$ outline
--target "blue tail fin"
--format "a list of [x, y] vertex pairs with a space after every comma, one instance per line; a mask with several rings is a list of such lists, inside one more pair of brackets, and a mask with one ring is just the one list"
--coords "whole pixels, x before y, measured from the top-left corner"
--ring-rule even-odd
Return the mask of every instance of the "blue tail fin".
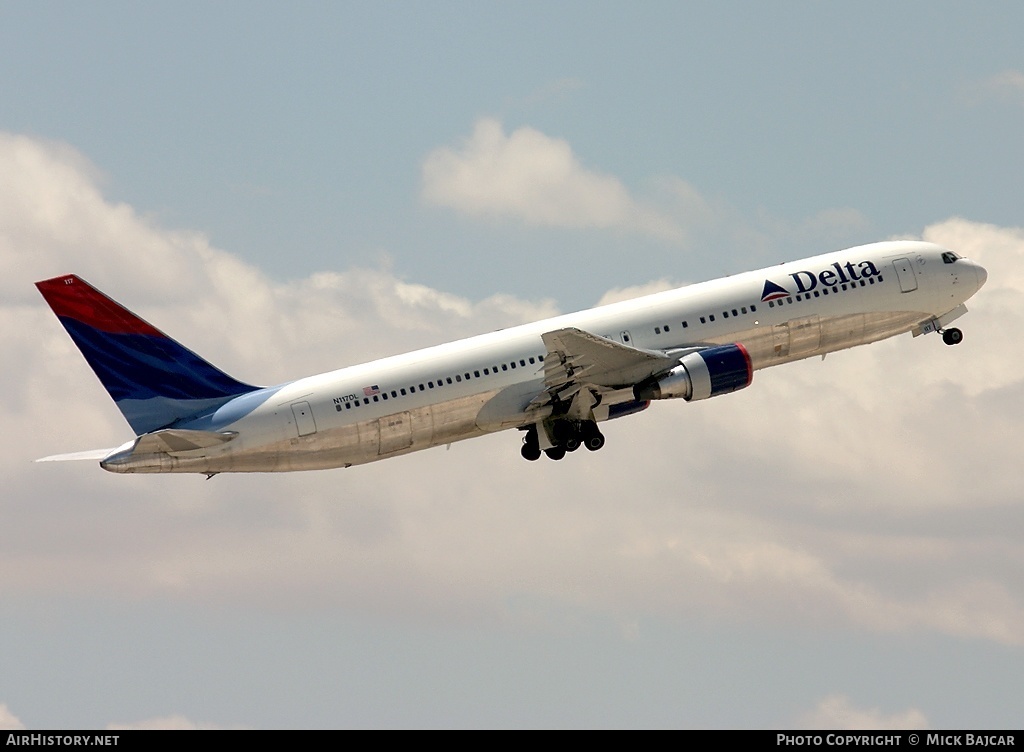
[[35, 283], [132, 428], [139, 435], [170, 426], [178, 421], [200, 415], [239, 395], [259, 388], [235, 380], [180, 344], [153, 327], [75, 275], [67, 275]]

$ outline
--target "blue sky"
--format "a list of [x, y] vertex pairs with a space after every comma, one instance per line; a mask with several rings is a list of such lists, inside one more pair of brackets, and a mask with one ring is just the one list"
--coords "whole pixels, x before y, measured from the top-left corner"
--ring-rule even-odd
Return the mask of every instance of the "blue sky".
[[[834, 245], [871, 240], [889, 234], [918, 232], [928, 222], [955, 215], [1012, 226], [1019, 206], [1009, 188], [1015, 184], [1021, 165], [1019, 84], [999, 86], [996, 77], [1021, 68], [1013, 4], [216, 4], [154, 6], [106, 2], [98, 6], [15, 4], [5, 9], [1, 117], [9, 129], [73, 143], [105, 173], [104, 192], [170, 224], [203, 230], [213, 242], [264, 264], [280, 277], [376, 261], [386, 253], [396, 264], [395, 272], [469, 296], [483, 295], [479, 286], [521, 295], [555, 295], [564, 305], [586, 306], [603, 290], [565, 291], [556, 279], [538, 280], [533, 268], [552, 258], [579, 265], [593, 255], [641, 257], [617, 270], [624, 284], [640, 283], [664, 273], [704, 276], [744, 269], [745, 256], [763, 256], [766, 263], [819, 251], [817, 238], [779, 237], [780, 225], [793, 232], [823, 212], [852, 208], [861, 220], [832, 227]], [[422, 159], [434, 148], [460, 144], [481, 116], [499, 119], [509, 131], [528, 125], [556, 139], [567, 139], [583, 167], [616, 176], [636, 196], [666, 201], [654, 184], [669, 176], [686, 182], [724, 214], [718, 222], [748, 229], [729, 238], [720, 229], [683, 248], [630, 234], [538, 232], [517, 223], [479, 226], [419, 201]]]
[[[1020, 175], [1024, 173], [1024, 13], [1018, 4], [618, 3], [217, 3], [41, 3], [0, 5], [0, 302], [6, 491], [0, 503], [0, 726], [100, 728], [115, 724], [239, 727], [438, 726], [986, 727], [1019, 725], [1024, 612], [1018, 439], [1024, 426], [1019, 357], [1009, 349], [1024, 300]], [[265, 478], [120, 478], [85, 463], [34, 466], [33, 457], [124, 442], [128, 429], [30, 285], [35, 280], [74, 270], [245, 382], [271, 383], [654, 289], [890, 237], [928, 237], [987, 265], [991, 280], [971, 306], [962, 347], [906, 338], [758, 374], [751, 390], [703, 405], [667, 405], [610, 425], [603, 453], [562, 463], [523, 464], [511, 433], [352, 470]]]

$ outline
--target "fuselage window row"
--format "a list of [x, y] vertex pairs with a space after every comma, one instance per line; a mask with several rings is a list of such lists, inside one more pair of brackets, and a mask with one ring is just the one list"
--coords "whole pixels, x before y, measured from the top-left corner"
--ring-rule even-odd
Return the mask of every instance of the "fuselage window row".
[[[878, 283], [882, 283], [884, 279], [882, 275], [879, 275], [869, 278], [847, 283], [818, 291], [813, 291], [813, 297], [820, 297], [821, 294], [826, 295], [830, 294], [830, 289], [833, 294], [837, 294], [841, 291], [853, 291], [858, 289], [858, 282], [860, 287], [864, 287]], [[786, 304], [792, 304], [794, 301], [794, 297], [789, 297], [776, 301], [769, 301], [769, 307], [782, 306]], [[811, 292], [795, 295], [795, 300], [799, 302], [807, 301], [811, 299]]]
[[[404, 388], [389, 391], [392, 399], [413, 394], [417, 391], [417, 385], [410, 385], [408, 389]], [[482, 377], [480, 370], [476, 369], [472, 373], [466, 372], [462, 375], [455, 374], [455, 382]], [[525, 367], [527, 363], [534, 364], [545, 361], [543, 354], [519, 360], [520, 367]], [[499, 366], [495, 365], [491, 368], [485, 367], [483, 371], [483, 376], [490, 375], [497, 375]], [[435, 387], [434, 381], [429, 381], [425, 384], [419, 384], [418, 390], [422, 392]], [[389, 396], [386, 390], [372, 397], [373, 401], [388, 400]], [[350, 409], [354, 406], [359, 407], [360, 403], [358, 399], [344, 403], [344, 409]], [[445, 383], [452, 384], [452, 377], [443, 377], [438, 379], [437, 386], [441, 387]], [[514, 360], [509, 363], [502, 365], [502, 370], [507, 372], [509, 365], [513, 369], [517, 368], [517, 364]], [[362, 404], [366, 405], [370, 403], [370, 398], [363, 398]], [[335, 408], [339, 412], [343, 409], [340, 403]]]

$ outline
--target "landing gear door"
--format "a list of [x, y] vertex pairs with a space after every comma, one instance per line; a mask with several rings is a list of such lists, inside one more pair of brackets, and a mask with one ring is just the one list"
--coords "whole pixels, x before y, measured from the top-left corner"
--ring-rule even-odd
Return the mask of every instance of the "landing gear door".
[[900, 284], [901, 290], [904, 293], [915, 291], [918, 287], [915, 273], [909, 259], [904, 258], [894, 260], [893, 264]]

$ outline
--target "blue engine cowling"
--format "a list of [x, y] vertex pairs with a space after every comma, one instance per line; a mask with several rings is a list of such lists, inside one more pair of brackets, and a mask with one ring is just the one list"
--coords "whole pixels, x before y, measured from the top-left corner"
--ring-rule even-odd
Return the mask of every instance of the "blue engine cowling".
[[680, 360], [680, 365], [658, 378], [636, 386], [633, 391], [637, 400], [682, 398], [688, 401], [700, 400], [733, 392], [746, 387], [752, 382], [753, 371], [750, 356], [743, 345], [736, 343], [706, 349], [688, 354]]

